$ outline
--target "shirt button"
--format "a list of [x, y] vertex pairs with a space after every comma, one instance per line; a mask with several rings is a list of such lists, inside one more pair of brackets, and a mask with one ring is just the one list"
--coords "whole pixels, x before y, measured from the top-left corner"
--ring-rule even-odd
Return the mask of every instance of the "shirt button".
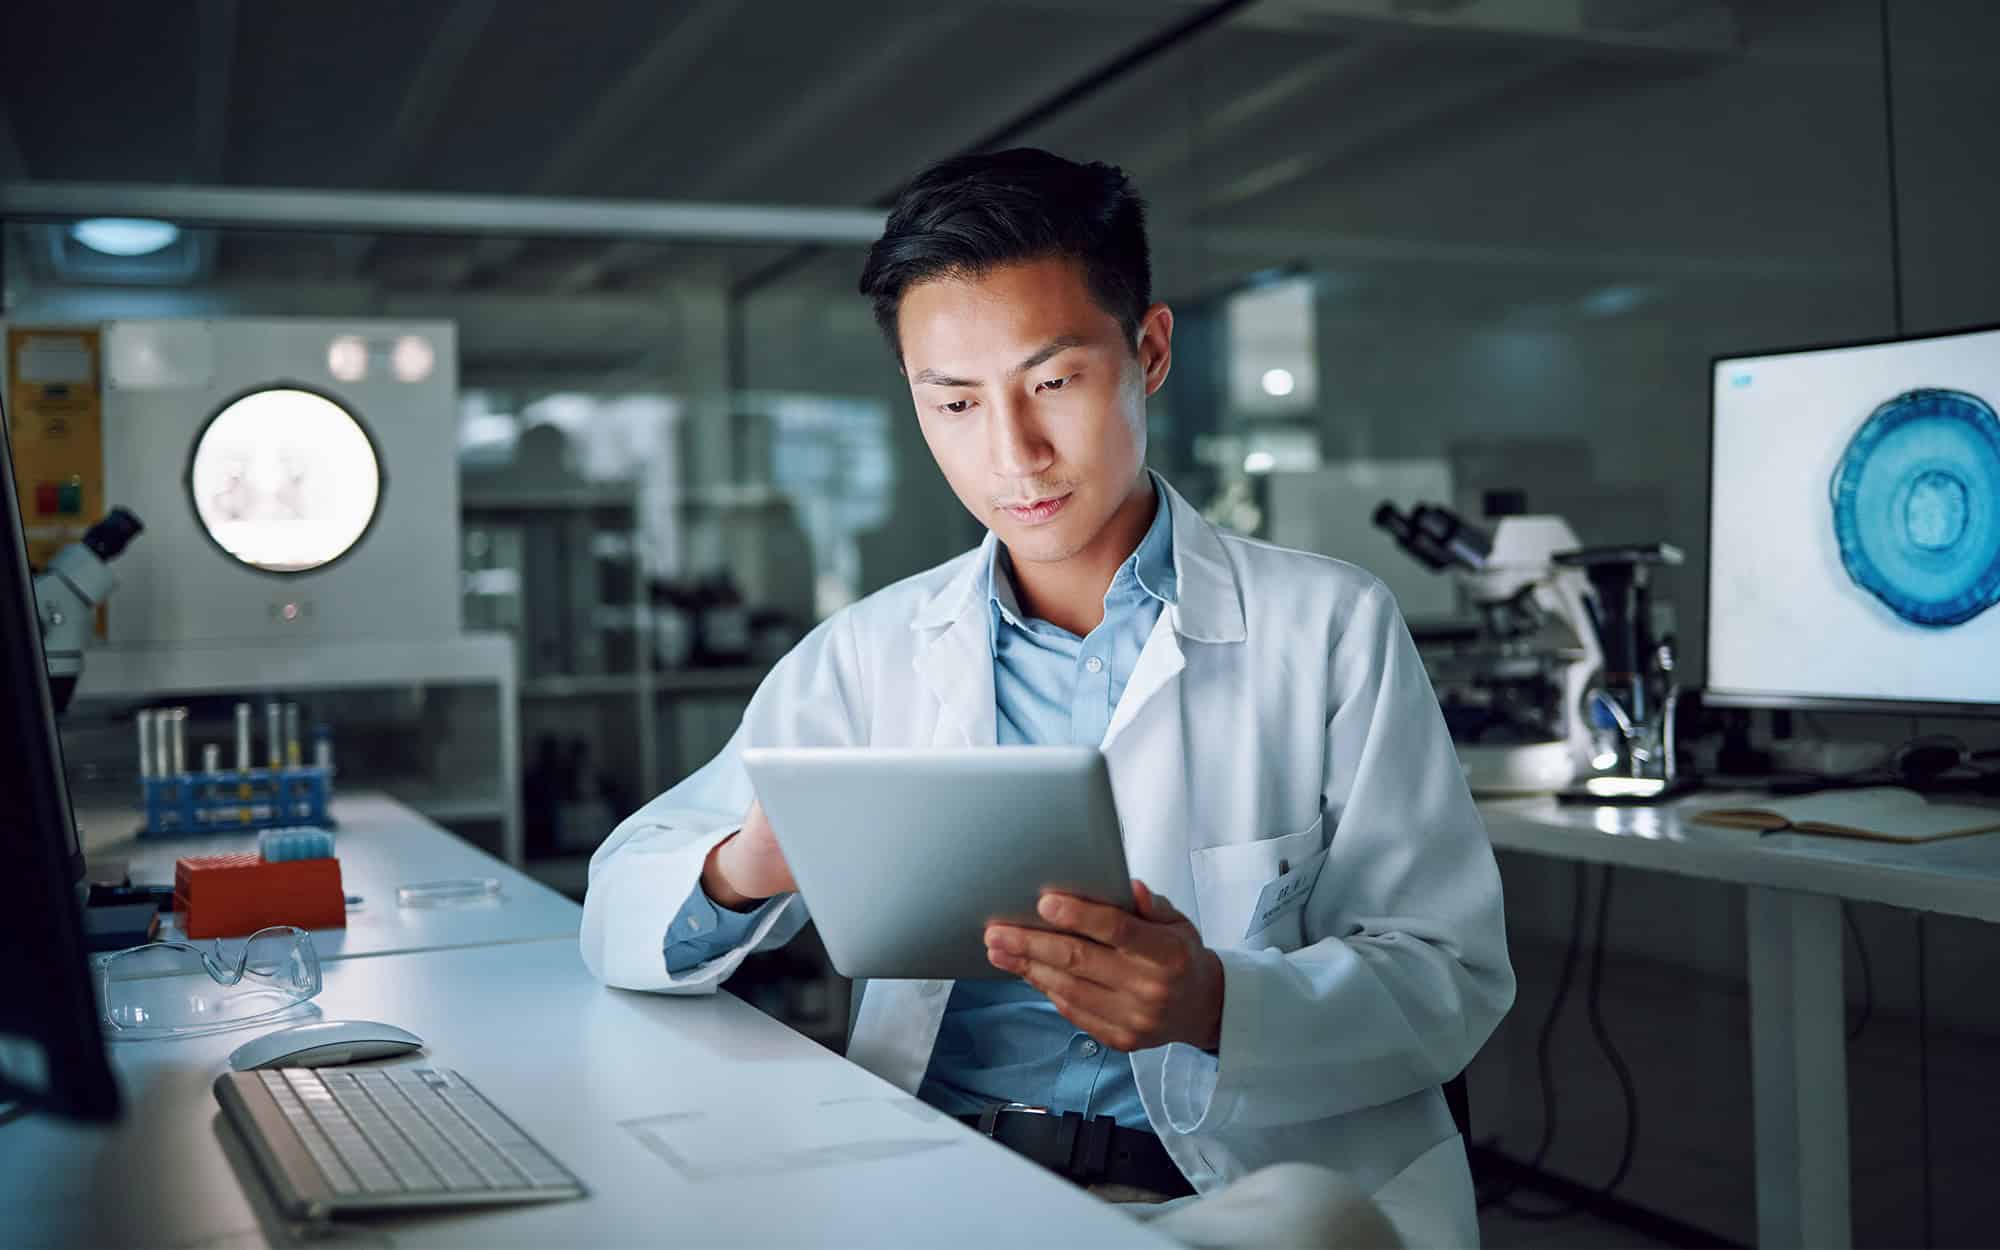
[[1085, 666], [1088, 671], [1093, 674], [1100, 672], [1103, 668], [1103, 662], [1101, 658], [1093, 656], [1086, 659]]
[[1096, 1055], [1099, 1049], [1099, 1045], [1095, 1040], [1087, 1039], [1082, 1042], [1080, 1048], [1080, 1052], [1087, 1057]]

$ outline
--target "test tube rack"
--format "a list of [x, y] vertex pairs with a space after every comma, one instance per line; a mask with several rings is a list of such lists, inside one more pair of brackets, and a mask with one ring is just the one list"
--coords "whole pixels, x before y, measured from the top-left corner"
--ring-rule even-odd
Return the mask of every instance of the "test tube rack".
[[140, 836], [183, 836], [187, 834], [230, 834], [291, 824], [313, 824], [328, 829], [335, 825], [328, 811], [334, 797], [334, 770], [309, 763], [295, 768], [252, 768], [240, 771], [229, 768], [215, 772], [187, 772], [139, 779], [147, 822], [140, 829]]
[[187, 746], [188, 708], [182, 707], [140, 709], [135, 716], [143, 816], [140, 836], [182, 836], [296, 826], [331, 828], [330, 805], [334, 770], [330, 743], [322, 726], [312, 765], [303, 761], [298, 705], [266, 702], [265, 768], [253, 767], [252, 709], [248, 701], [235, 704], [235, 768], [223, 769], [220, 743], [205, 744], [200, 768], [189, 768]]
[[332, 829], [330, 813], [333, 769], [312, 764], [274, 769], [198, 771], [141, 778], [144, 823], [139, 836], [173, 836], [252, 831], [281, 826], [308, 825]]

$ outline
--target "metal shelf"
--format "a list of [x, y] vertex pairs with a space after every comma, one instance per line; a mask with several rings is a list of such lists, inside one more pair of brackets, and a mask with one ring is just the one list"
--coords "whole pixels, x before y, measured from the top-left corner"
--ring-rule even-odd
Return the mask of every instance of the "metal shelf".
[[637, 696], [644, 676], [638, 673], [620, 673], [576, 676], [548, 676], [524, 679], [519, 690], [523, 699], [549, 700], [614, 696]]
[[312, 646], [204, 643], [169, 646], [104, 646], [91, 649], [77, 699], [154, 701], [179, 695], [232, 694], [253, 696], [270, 691], [298, 692], [407, 686], [490, 687], [495, 691], [495, 773], [491, 790], [452, 789], [432, 779], [409, 778], [400, 786], [392, 779], [342, 777], [335, 788], [356, 785], [386, 789], [434, 821], [495, 821], [501, 826], [499, 854], [517, 864], [523, 852], [520, 799], [517, 664], [513, 637], [494, 631], [469, 631], [457, 637], [430, 641], [315, 642]]
[[516, 511], [555, 511], [625, 509], [635, 508], [638, 503], [638, 488], [635, 484], [623, 483], [601, 486], [569, 486], [461, 489], [460, 511], [491, 512]]

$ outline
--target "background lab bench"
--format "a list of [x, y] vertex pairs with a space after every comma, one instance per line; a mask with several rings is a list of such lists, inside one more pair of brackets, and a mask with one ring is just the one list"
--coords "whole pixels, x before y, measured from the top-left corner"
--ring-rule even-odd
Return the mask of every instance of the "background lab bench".
[[1852, 1245], [1841, 901], [1869, 902], [2000, 923], [2000, 833], [1911, 845], [1791, 833], [1768, 834], [1696, 824], [1689, 818], [1702, 808], [1753, 805], [1768, 795], [1704, 793], [1659, 808], [1566, 806], [1549, 797], [1482, 801], [1478, 804], [1495, 848], [1575, 861], [1667, 872], [1745, 886], [1755, 1138], [1758, 1245], [1840, 1249]]

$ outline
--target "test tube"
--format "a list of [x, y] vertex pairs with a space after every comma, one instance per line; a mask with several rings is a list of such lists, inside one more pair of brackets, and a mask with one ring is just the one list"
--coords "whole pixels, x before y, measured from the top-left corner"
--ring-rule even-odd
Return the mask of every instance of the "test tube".
[[235, 742], [236, 770], [240, 773], [247, 773], [251, 767], [251, 706], [246, 702], [240, 702], [235, 705]]
[[154, 724], [153, 740], [154, 776], [164, 778], [173, 776], [174, 772], [171, 748], [172, 728], [172, 709], [160, 708], [153, 710]]
[[296, 768], [302, 765], [302, 751], [300, 727], [300, 706], [294, 702], [289, 702], [284, 705], [283, 715], [285, 736], [285, 760], [287, 767]]
[[275, 772], [283, 767], [281, 710], [279, 704], [274, 700], [266, 702], [267, 761], [270, 769]]
[[186, 726], [188, 715], [188, 708], [178, 707], [170, 710], [168, 723], [170, 727], [169, 742], [170, 775], [179, 776], [186, 772]]
[[[220, 771], [221, 747], [219, 743], [209, 742], [202, 745], [202, 771], [210, 778], [201, 786], [201, 795], [210, 801], [221, 798], [221, 789], [213, 780], [213, 776]], [[216, 821], [221, 814], [218, 810], [210, 808], [197, 809], [197, 819], [204, 824], [210, 824]]]
[[156, 731], [156, 725], [153, 709], [142, 708], [137, 713], [135, 719], [136, 723], [139, 755], [139, 771], [141, 778], [150, 778], [155, 776], [153, 738]]
[[329, 725], [323, 722], [315, 726], [315, 766], [331, 771], [334, 766], [333, 744]]

